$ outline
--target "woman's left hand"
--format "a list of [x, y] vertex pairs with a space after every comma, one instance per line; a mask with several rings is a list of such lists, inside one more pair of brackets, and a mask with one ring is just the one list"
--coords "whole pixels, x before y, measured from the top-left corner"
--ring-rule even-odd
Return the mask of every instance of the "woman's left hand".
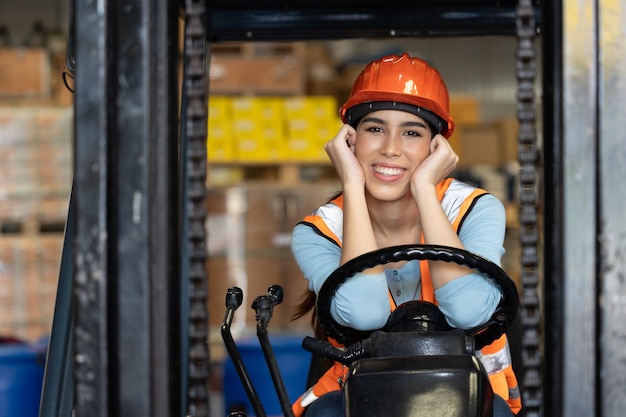
[[414, 196], [423, 185], [435, 185], [444, 179], [456, 168], [459, 158], [450, 145], [447, 139], [438, 133], [431, 141], [430, 146], [430, 153], [422, 162], [413, 173], [411, 180], [411, 190]]

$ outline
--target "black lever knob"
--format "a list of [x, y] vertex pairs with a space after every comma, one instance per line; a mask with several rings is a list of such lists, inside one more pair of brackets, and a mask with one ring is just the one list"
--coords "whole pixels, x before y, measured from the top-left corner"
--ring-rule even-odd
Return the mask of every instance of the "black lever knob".
[[240, 307], [243, 301], [243, 291], [238, 287], [231, 287], [227, 290], [225, 303], [227, 308], [230, 309], [235, 310]]
[[281, 286], [279, 285], [273, 285], [268, 288], [268, 295], [272, 300], [274, 305], [277, 305], [283, 302], [283, 290]]

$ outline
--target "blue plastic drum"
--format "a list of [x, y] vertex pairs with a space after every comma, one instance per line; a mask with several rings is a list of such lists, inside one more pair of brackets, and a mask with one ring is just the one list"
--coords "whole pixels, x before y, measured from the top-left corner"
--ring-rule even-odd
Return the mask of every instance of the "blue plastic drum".
[[[291, 404], [304, 392], [312, 354], [301, 347], [304, 336], [290, 336], [270, 336], [273, 351]], [[237, 345], [247, 371], [265, 411], [268, 416], [283, 416], [282, 408], [258, 339], [254, 336], [237, 340]], [[254, 415], [254, 411], [244, 389], [238, 374], [230, 358], [227, 358], [224, 365], [223, 388], [224, 404], [226, 413], [235, 410], [245, 410], [248, 416]]]
[[46, 350], [47, 346], [42, 343], [33, 344], [17, 343], [0, 344], [0, 416], [38, 417], [39, 413], [40, 400], [43, 381]]

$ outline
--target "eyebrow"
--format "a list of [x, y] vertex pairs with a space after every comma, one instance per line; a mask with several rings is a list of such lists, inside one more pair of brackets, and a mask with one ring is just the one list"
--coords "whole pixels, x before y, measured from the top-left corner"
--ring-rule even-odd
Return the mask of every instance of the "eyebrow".
[[[409, 121], [401, 123], [401, 126], [406, 127], [416, 127], [427, 128], [427, 125], [421, 122], [417, 121]], [[370, 116], [368, 117], [366, 116], [362, 121], [362, 123], [366, 122], [370, 122], [374, 123], [383, 124], [383, 125], [387, 124], [384, 120], [379, 118]]]

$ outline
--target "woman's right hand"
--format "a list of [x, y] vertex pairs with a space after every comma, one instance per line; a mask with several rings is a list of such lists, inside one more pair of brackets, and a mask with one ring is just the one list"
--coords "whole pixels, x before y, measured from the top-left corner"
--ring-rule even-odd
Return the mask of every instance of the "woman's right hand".
[[364, 183], [364, 172], [355, 155], [355, 148], [356, 132], [354, 128], [345, 123], [336, 136], [325, 144], [324, 148], [331, 160], [343, 185], [352, 182], [357, 182]]
[[411, 191], [413, 196], [417, 198], [419, 190], [424, 186], [435, 187], [438, 183], [444, 179], [456, 168], [459, 158], [452, 148], [448, 140], [440, 134], [436, 134], [430, 142], [430, 153], [420, 164], [414, 172], [411, 179]]

